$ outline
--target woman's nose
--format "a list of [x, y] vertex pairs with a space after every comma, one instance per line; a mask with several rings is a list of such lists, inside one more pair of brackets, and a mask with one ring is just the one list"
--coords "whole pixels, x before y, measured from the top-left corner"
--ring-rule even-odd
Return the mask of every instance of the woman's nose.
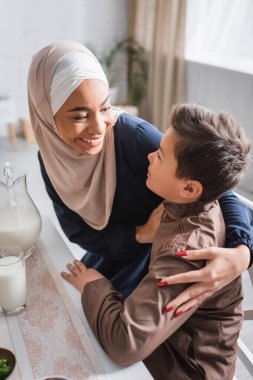
[[99, 134], [97, 135], [103, 134], [106, 128], [106, 124], [104, 118], [99, 115], [95, 115], [90, 125], [89, 131], [93, 134]]

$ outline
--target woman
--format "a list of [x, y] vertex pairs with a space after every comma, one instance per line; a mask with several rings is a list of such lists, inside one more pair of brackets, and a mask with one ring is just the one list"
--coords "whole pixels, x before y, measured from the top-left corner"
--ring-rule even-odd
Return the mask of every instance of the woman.
[[[42, 175], [49, 195], [62, 228], [69, 239], [88, 251], [83, 260], [86, 266], [96, 269], [111, 280], [114, 287], [126, 298], [146, 274], [149, 262], [150, 248], [150, 241], [159, 221], [159, 207], [157, 215], [153, 210], [158, 207], [162, 200], [145, 187], [148, 162], [147, 155], [158, 149], [162, 135], [155, 127], [145, 121], [113, 109], [110, 103], [108, 82], [100, 65], [91, 52], [80, 44], [72, 42], [60, 42], [44, 48], [33, 57], [28, 79], [28, 89], [30, 112], [33, 129], [40, 149], [39, 157]], [[249, 265], [252, 243], [251, 214], [238, 200], [232, 193], [225, 195], [221, 202], [227, 229], [227, 246], [236, 248], [222, 249], [214, 248], [192, 252], [193, 259], [207, 259], [208, 263], [205, 268], [195, 272], [169, 277], [169, 283], [185, 281], [199, 283], [191, 286], [174, 301], [174, 306], [190, 302], [192, 306], [202, 301], [241, 274]], [[136, 239], [136, 227], [144, 224], [148, 234], [143, 238], [137, 234], [140, 244]]]

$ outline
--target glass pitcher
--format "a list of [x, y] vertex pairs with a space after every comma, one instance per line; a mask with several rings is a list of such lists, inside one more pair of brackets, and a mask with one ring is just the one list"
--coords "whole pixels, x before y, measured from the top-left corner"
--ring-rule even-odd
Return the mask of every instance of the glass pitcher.
[[26, 258], [32, 253], [34, 243], [38, 238], [40, 233], [42, 224], [40, 215], [27, 190], [26, 179], [26, 175], [20, 176], [14, 182], [12, 166], [8, 162], [4, 166], [4, 173], [5, 183], [0, 180], [0, 241], [1, 245], [15, 244], [21, 247], [25, 253]]

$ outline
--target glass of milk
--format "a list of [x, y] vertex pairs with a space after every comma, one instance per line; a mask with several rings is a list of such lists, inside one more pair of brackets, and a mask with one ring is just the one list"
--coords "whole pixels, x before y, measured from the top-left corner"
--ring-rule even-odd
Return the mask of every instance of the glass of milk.
[[20, 312], [24, 309], [26, 301], [26, 278], [25, 259], [25, 255], [21, 247], [14, 245], [0, 245], [0, 312], [8, 315], [12, 315], [16, 314]]

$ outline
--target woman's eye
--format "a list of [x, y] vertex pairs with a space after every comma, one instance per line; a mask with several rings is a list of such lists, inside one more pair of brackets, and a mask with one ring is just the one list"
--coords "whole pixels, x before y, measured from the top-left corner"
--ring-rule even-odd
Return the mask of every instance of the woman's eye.
[[111, 109], [113, 107], [109, 106], [107, 107], [102, 109], [102, 110], [100, 111], [105, 112]]
[[80, 116], [76, 116], [75, 115], [74, 120], [80, 121], [85, 120], [88, 118], [88, 115], [78, 115]]
[[161, 158], [159, 153], [159, 149], [157, 152], [157, 156], [160, 161]]

